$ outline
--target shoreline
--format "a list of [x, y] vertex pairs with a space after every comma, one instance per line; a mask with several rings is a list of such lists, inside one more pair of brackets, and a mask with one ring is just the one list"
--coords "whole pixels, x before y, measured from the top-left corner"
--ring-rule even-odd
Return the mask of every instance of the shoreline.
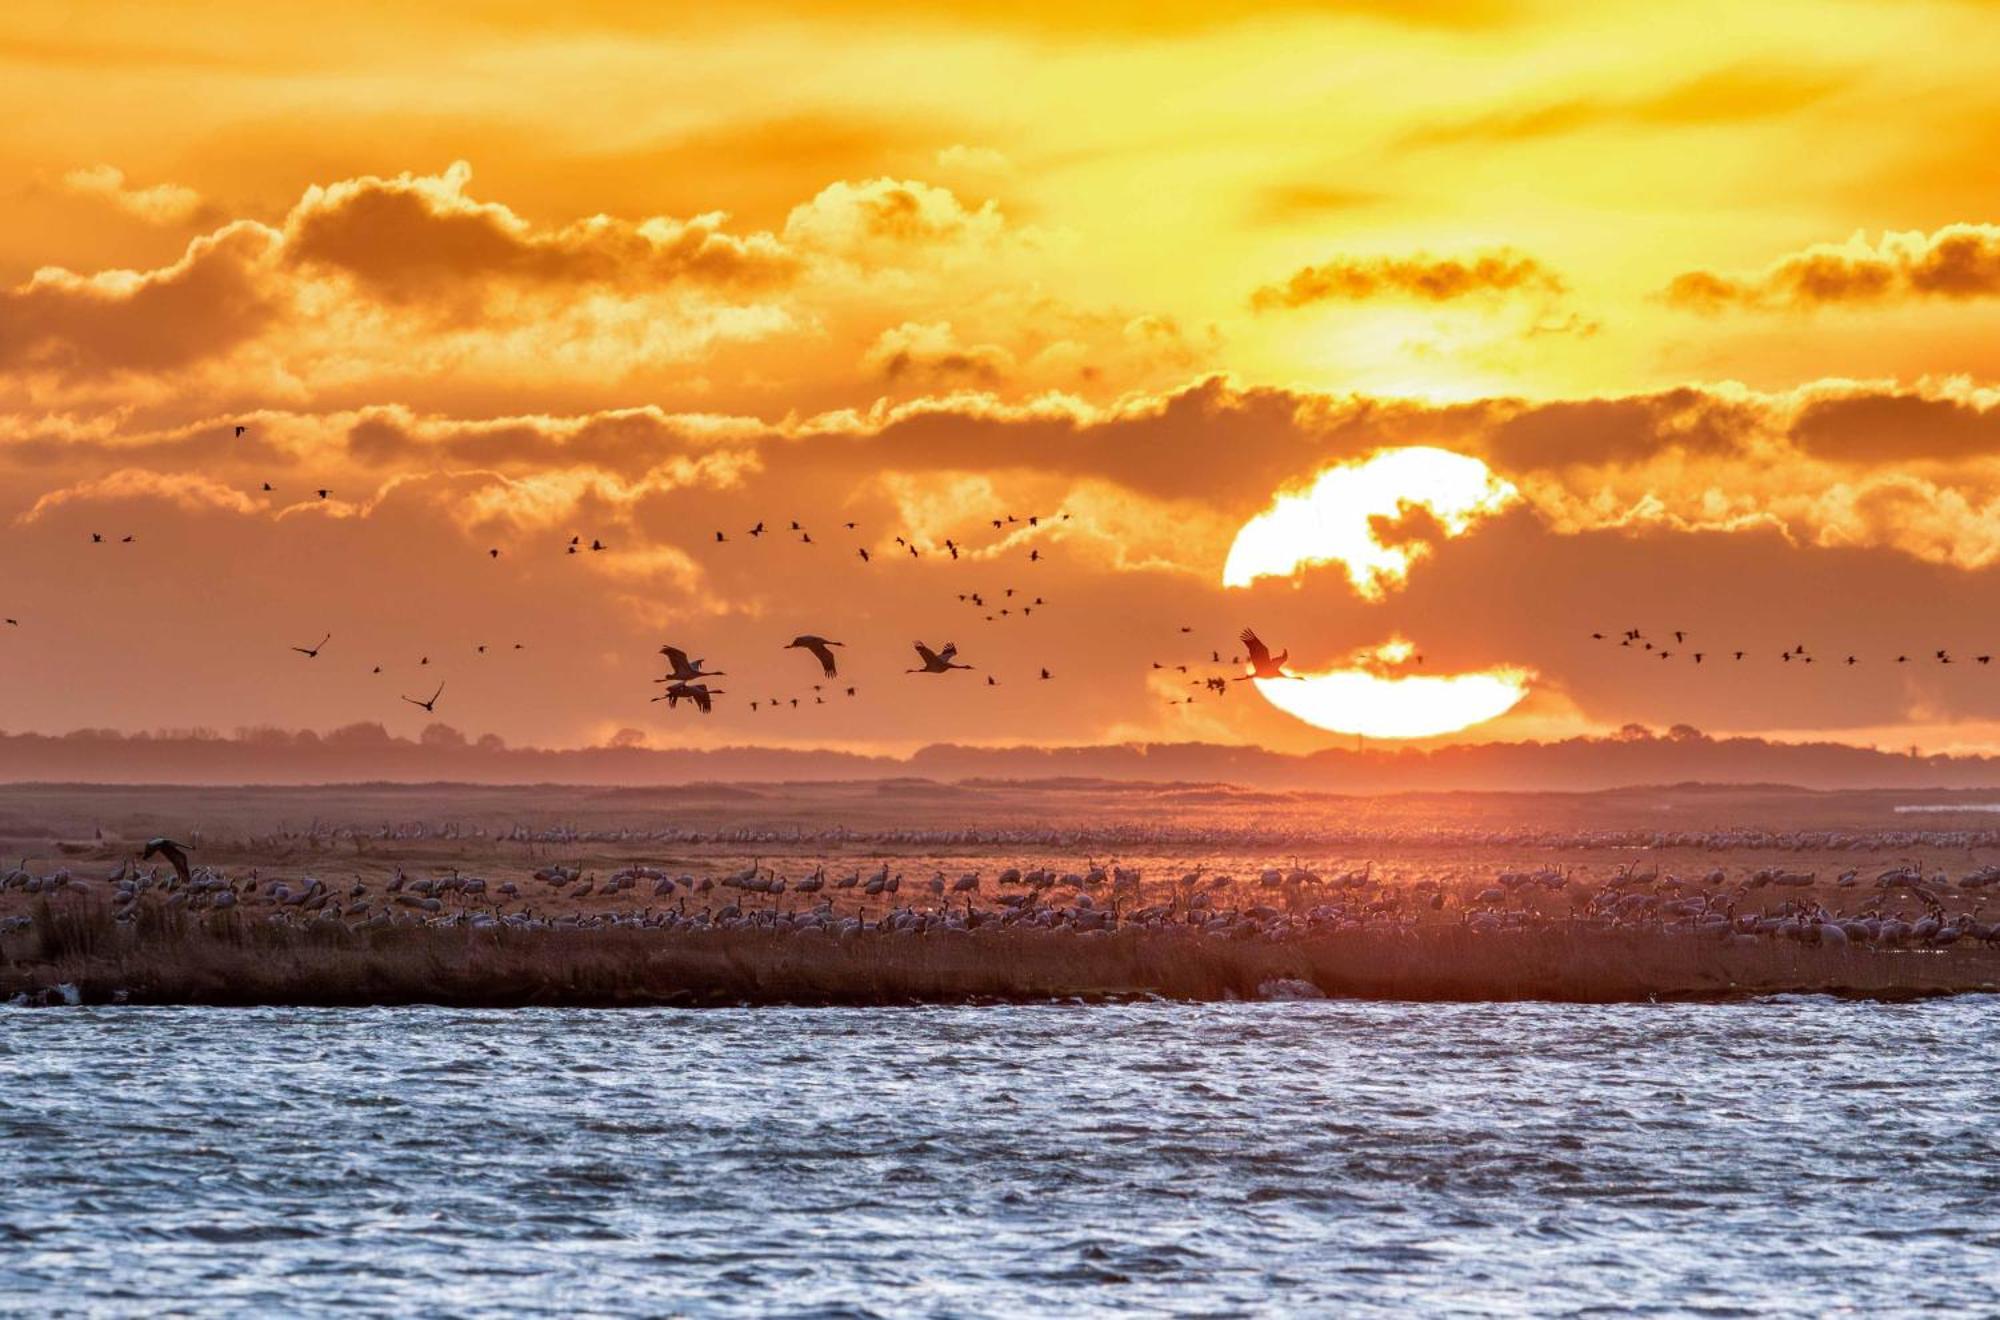
[[1429, 1002], [1725, 1002], [1795, 994], [1889, 1001], [2000, 991], [2000, 948], [1868, 948], [1810, 945], [1775, 937], [1734, 940], [1690, 932], [1548, 927], [1496, 932], [1447, 927], [1401, 932], [1358, 931], [1247, 939], [1170, 930], [1064, 931], [821, 931], [561, 929], [501, 930], [423, 926], [356, 931], [330, 922], [298, 928], [216, 920], [146, 933], [105, 929], [93, 914], [65, 913], [55, 936], [66, 948], [11, 950], [0, 964], [0, 999], [21, 1006], [60, 1003], [250, 1007], [439, 1005], [464, 1008], [961, 1004], [1162, 999], [1192, 1002], [1316, 998]]

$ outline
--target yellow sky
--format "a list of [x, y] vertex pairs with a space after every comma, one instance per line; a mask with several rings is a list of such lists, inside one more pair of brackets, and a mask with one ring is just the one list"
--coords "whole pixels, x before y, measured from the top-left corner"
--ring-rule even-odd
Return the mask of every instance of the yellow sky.
[[[1984, 3], [1569, 5], [1482, 0], [1274, 5], [802, 3], [701, 7], [642, 4], [16, 4], [0, 24], [0, 493], [23, 624], [1, 727], [413, 723], [366, 670], [383, 657], [536, 634], [512, 680], [462, 678], [461, 726], [565, 745], [640, 726], [660, 739], [913, 745], [916, 741], [1196, 737], [1314, 746], [1324, 737], [1247, 694], [1176, 709], [1151, 662], [1192, 636], [1221, 650], [1251, 618], [1324, 669], [1406, 632], [1454, 673], [1515, 666], [1536, 676], [1521, 707], [1475, 736], [1615, 727], [1629, 718], [1755, 731], [1989, 728], [2000, 696], [1935, 674], [1803, 692], [1783, 676], [1691, 687], [1622, 670], [1577, 645], [1615, 604], [1648, 630], [1700, 613], [1756, 647], [1793, 628], [1744, 584], [1777, 593], [1828, 652], [1899, 647], [1889, 622], [1987, 646], [1963, 618], [1930, 620], [1923, 601], [1995, 605], [1999, 249], [1991, 179], [2000, 108], [1989, 70], [2000, 11]], [[1220, 572], [1238, 526], [1328, 467], [1414, 443], [1475, 455], [1523, 496], [1509, 515], [1435, 544], [1399, 590], [1369, 601], [1338, 570], [1225, 593]], [[886, 677], [921, 635], [1033, 686], [1042, 665], [1078, 674], [1074, 690], [971, 703], [958, 691], [771, 726], [734, 704], [696, 725], [643, 700], [657, 644], [686, 639], [779, 685], [766, 633], [866, 636]], [[1002, 591], [1029, 570], [1061, 583], [1038, 634], [963, 618], [947, 538]], [[721, 560], [712, 533], [798, 517], [838, 566]], [[367, 668], [304, 688], [268, 651], [326, 631], [366, 640]], [[130, 623], [154, 599], [212, 644], [197, 663], [179, 635]], [[88, 532], [144, 531], [124, 562], [88, 558]], [[877, 564], [861, 587], [859, 549], [893, 560], [901, 534], [943, 563]], [[1018, 540], [992, 513], [1073, 514]], [[574, 534], [616, 543], [581, 567], [562, 551]], [[117, 658], [131, 644], [157, 657], [139, 677]], [[1516, 619], [1467, 605], [1513, 598]]]

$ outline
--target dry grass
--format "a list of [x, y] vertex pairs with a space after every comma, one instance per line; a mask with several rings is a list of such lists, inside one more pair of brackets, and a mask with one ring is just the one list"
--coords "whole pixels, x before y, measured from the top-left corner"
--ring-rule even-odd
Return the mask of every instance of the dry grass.
[[1014, 930], [903, 935], [863, 932], [843, 936], [749, 931], [352, 929], [333, 921], [296, 929], [217, 913], [198, 920], [162, 910], [124, 928], [100, 905], [84, 902], [45, 906], [32, 930], [9, 941], [0, 964], [0, 995], [74, 984], [87, 1002], [177, 1003], [350, 1005], [431, 1003], [465, 1006], [949, 1002], [1155, 995], [1190, 1000], [1253, 998], [1273, 980], [1301, 981], [1333, 996], [1419, 1000], [1620, 1002], [1653, 999], [1719, 999], [1787, 992], [1896, 997], [2000, 988], [2000, 951], [1964, 947], [1943, 951], [1890, 951], [1809, 947], [1787, 941], [1727, 942], [1708, 937], [1558, 927], [1497, 934], [1442, 927], [1403, 934], [1359, 931], [1273, 942], [1134, 929], [1101, 936]]

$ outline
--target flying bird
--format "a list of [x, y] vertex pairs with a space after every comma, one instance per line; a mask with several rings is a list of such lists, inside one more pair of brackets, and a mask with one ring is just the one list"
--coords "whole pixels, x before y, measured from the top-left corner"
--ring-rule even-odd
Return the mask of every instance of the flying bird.
[[441, 695], [444, 684], [441, 682], [431, 698], [424, 700], [419, 700], [406, 695], [401, 697], [401, 700], [413, 705], [420, 707], [428, 712], [434, 712], [435, 704]]
[[330, 638], [330, 632], [323, 636], [319, 642], [310, 647], [292, 646], [291, 649], [310, 658], [316, 658], [320, 651]]
[[1239, 676], [1235, 681], [1251, 678], [1274, 679], [1300, 677], [1284, 672], [1283, 667], [1289, 657], [1289, 649], [1273, 657], [1268, 648], [1251, 629], [1245, 628], [1239, 637], [1245, 646], [1249, 663], [1254, 671], [1250, 674]]
[[678, 682], [669, 687], [663, 694], [651, 699], [655, 701], [666, 700], [671, 708], [676, 708], [680, 700], [689, 700], [705, 715], [712, 712], [712, 697], [724, 694], [720, 689], [711, 690], [705, 684]]
[[663, 644], [659, 653], [667, 657], [671, 670], [667, 681], [684, 683], [695, 679], [722, 675], [722, 671], [704, 670], [705, 660], [697, 659], [691, 662], [686, 652], [680, 648]]
[[957, 650], [955, 643], [947, 643], [941, 650], [935, 651], [920, 641], [912, 644], [923, 662], [920, 668], [907, 669], [905, 673], [923, 673], [944, 674], [953, 669], [971, 670], [973, 666], [954, 663]]
[[807, 649], [819, 662], [825, 676], [830, 679], [838, 676], [836, 658], [830, 648], [845, 644], [809, 634], [796, 637], [782, 649]]
[[189, 883], [191, 878], [187, 855], [188, 847], [164, 836], [148, 839], [140, 856], [141, 861], [149, 860], [156, 855], [164, 857], [183, 884]]

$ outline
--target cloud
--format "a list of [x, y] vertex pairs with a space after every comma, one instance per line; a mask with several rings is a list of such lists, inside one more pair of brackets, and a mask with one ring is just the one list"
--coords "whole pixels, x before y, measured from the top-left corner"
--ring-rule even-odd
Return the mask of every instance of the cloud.
[[885, 247], [989, 243], [1001, 236], [1006, 220], [991, 200], [969, 209], [951, 190], [911, 180], [880, 178], [861, 182], [836, 182], [791, 212], [782, 231], [785, 241], [826, 253], [854, 256]]
[[124, 172], [108, 164], [69, 171], [63, 178], [64, 187], [73, 193], [102, 199], [125, 213], [151, 224], [166, 225], [182, 223], [195, 217], [202, 207], [202, 199], [194, 189], [172, 183], [161, 183], [142, 188], [129, 187]]
[[162, 500], [186, 512], [217, 511], [246, 515], [261, 512], [261, 507], [245, 493], [195, 473], [168, 473], [137, 469], [120, 469], [104, 476], [43, 493], [17, 521], [29, 525], [70, 504], [119, 502], [143, 499]]
[[1280, 224], [1323, 221], [1330, 215], [1348, 212], [1381, 203], [1383, 196], [1377, 192], [1316, 182], [1282, 182], [1268, 185], [1256, 191], [1249, 208], [1250, 216], [1259, 223]]
[[949, 321], [924, 324], [910, 321], [883, 331], [865, 356], [864, 363], [870, 370], [892, 380], [915, 376], [947, 381], [958, 379], [989, 385], [999, 384], [1015, 372], [1013, 355], [999, 345], [985, 344], [966, 346], [959, 343]]
[[457, 161], [441, 175], [368, 176], [310, 188], [285, 220], [285, 255], [292, 262], [338, 269], [393, 300], [431, 296], [475, 280], [511, 281], [532, 285], [612, 285], [624, 288], [656, 289], [683, 282], [723, 289], [758, 289], [782, 282], [796, 273], [799, 261], [770, 234], [732, 235], [721, 230], [722, 215], [706, 215], [683, 221], [658, 216], [636, 223], [599, 215], [554, 229], [539, 229], [498, 203], [473, 201], [464, 194], [472, 170]]
[[1926, 300], [1962, 301], [2000, 296], [2000, 225], [1953, 224], [1932, 232], [1886, 232], [1874, 243], [1859, 231], [1844, 244], [1817, 245], [1783, 257], [1753, 275], [1731, 276], [1701, 269], [1676, 276], [1663, 294], [1669, 303], [1695, 312], [1714, 313], [1726, 310], [1799, 311], [1842, 305], [1875, 306]]
[[167, 370], [222, 353], [253, 338], [279, 318], [283, 300], [269, 288], [264, 275], [281, 240], [275, 232], [254, 222], [240, 220], [193, 241], [173, 265], [149, 271], [112, 270], [86, 276], [53, 267], [40, 270], [26, 283], [0, 293], [0, 369], [76, 373], [129, 370]]
[[1405, 139], [1412, 146], [1514, 143], [1603, 128], [1673, 129], [1737, 123], [1785, 116], [1825, 100], [1849, 84], [1852, 77], [1842, 73], [1745, 65], [1717, 70], [1646, 94], [1634, 96], [1581, 96], [1497, 109], [1463, 119], [1425, 126]]
[[1435, 258], [1421, 254], [1411, 257], [1340, 258], [1317, 266], [1303, 267], [1282, 284], [1259, 287], [1249, 301], [1255, 311], [1289, 310], [1332, 301], [1359, 302], [1394, 296], [1424, 302], [1446, 302], [1472, 297], [1518, 293], [1561, 294], [1565, 287], [1561, 279], [1538, 260], [1505, 247], [1466, 258]]

